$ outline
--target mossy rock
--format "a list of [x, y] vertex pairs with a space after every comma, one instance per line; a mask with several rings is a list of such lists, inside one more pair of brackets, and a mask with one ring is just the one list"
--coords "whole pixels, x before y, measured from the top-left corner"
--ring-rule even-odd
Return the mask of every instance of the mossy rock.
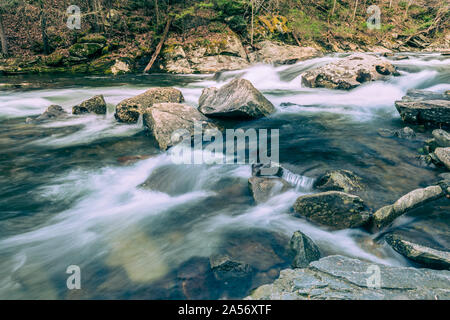
[[107, 40], [103, 35], [97, 34], [88, 34], [79, 39], [78, 43], [93, 43], [102, 44], [106, 44]]
[[48, 66], [58, 66], [62, 65], [64, 57], [61, 53], [55, 52], [51, 54], [44, 58], [44, 63]]
[[70, 47], [69, 50], [70, 55], [73, 56], [83, 58], [89, 58], [94, 56], [101, 52], [103, 45], [96, 43], [77, 43]]

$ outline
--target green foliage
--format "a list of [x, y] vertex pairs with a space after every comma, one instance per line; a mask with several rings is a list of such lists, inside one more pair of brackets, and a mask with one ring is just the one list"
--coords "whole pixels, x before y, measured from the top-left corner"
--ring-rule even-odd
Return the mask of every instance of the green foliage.
[[308, 40], [313, 40], [321, 38], [323, 33], [326, 29], [326, 22], [314, 19], [311, 15], [309, 15], [302, 11], [297, 9], [291, 9], [288, 16], [289, 20], [289, 27], [298, 35], [303, 39]]
[[239, 16], [232, 16], [226, 19], [225, 20], [229, 27], [234, 31], [241, 34], [246, 32], [247, 28], [247, 22], [245, 18], [241, 16], [237, 15]]
[[241, 0], [232, 0], [234, 1], [226, 0], [214, 0], [214, 4], [215, 8], [221, 12], [224, 17], [228, 17], [236, 15], [244, 15], [248, 7], [248, 5], [247, 1]]

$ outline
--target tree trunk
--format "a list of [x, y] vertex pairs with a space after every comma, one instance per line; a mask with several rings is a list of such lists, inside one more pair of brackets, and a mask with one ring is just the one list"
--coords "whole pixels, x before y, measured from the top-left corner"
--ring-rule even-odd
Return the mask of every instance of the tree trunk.
[[158, 0], [154, 0], [154, 6], [155, 10], [156, 20], [157, 27], [159, 27], [160, 22], [159, 19], [160, 21], [159, 13]]
[[253, 47], [254, 28], [254, 0], [251, 0], [251, 46]]
[[43, 44], [43, 50], [45, 54], [49, 54], [50, 51], [49, 48], [48, 38], [46, 30], [46, 19], [45, 15], [44, 10], [45, 9], [41, 8], [40, 16], [41, 28], [41, 32]]
[[333, 16], [335, 11], [336, 5], [337, 0], [334, 0], [332, 9], [331, 14], [331, 16]]
[[7, 56], [8, 52], [8, 48], [6, 36], [3, 27], [2, 18], [0, 14], [0, 38], [2, 50], [3, 55], [6, 56]]
[[353, 22], [355, 18], [357, 10], [359, 0], [356, 0], [355, 3], [355, 7], [353, 13], [353, 15], [351, 21]]
[[144, 73], [146, 73], [150, 70], [157, 58], [161, 50], [166, 38], [170, 28], [173, 18], [173, 16], [170, 16], [167, 21], [162, 37], [150, 61], [144, 70]]

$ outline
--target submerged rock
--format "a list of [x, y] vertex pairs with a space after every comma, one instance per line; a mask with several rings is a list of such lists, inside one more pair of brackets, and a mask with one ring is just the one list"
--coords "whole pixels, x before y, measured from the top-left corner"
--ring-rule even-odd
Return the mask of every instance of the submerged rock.
[[335, 62], [330, 63], [324, 66], [308, 71], [302, 75], [302, 81], [303, 85], [313, 88], [318, 87], [323, 87], [333, 89], [343, 89], [347, 90], [352, 89], [366, 82], [385, 79], [388, 75], [399, 75], [395, 67], [386, 60], [378, 57], [367, 54], [355, 54]]
[[330, 170], [332, 171], [327, 171], [316, 180], [314, 187], [322, 191], [342, 191], [347, 193], [351, 193], [363, 189], [361, 182], [361, 178], [352, 172], [347, 170]]
[[[450, 272], [425, 269], [420, 269], [401, 267], [394, 267], [367, 262], [342, 256], [329, 256], [311, 263], [308, 268], [298, 269], [288, 269], [281, 271], [280, 276], [273, 284], [264, 285], [258, 288], [246, 299], [267, 300], [308, 300], [313, 299], [360, 300], [374, 300], [415, 299], [443, 300], [450, 299]], [[380, 270], [380, 284], [373, 280], [374, 270]]]
[[184, 98], [180, 90], [169, 87], [160, 87], [158, 88], [152, 88], [137, 96], [123, 100], [116, 107], [115, 117], [119, 122], [134, 123], [138, 121], [139, 117], [146, 109], [151, 107], [154, 103], [183, 103]]
[[292, 64], [301, 61], [321, 56], [323, 54], [318, 50], [311, 47], [303, 47], [288, 45], [283, 45], [266, 40], [255, 45], [258, 49], [258, 46], [260, 49], [248, 55], [251, 63], [262, 63], [279, 65]]
[[260, 204], [266, 202], [270, 198], [274, 196], [283, 193], [293, 187], [283, 179], [276, 177], [252, 177], [248, 180], [249, 184], [250, 191], [256, 203]]
[[37, 122], [49, 120], [66, 117], [68, 114], [61, 106], [57, 105], [50, 105], [46, 110], [46, 111], [36, 118], [33, 122]]
[[334, 230], [359, 227], [365, 225], [368, 221], [370, 217], [370, 213], [364, 202], [360, 197], [342, 192], [334, 191], [329, 191], [321, 193], [302, 196], [297, 199], [294, 205], [295, 212], [304, 217], [312, 221], [321, 225], [327, 226]]
[[150, 108], [146, 109], [143, 116], [144, 126], [149, 129], [159, 145], [161, 150], [165, 150], [182, 141], [182, 136], [177, 141], [173, 141], [172, 135], [176, 130], [185, 129], [193, 136], [194, 132], [194, 123], [197, 122], [201, 123], [204, 129], [216, 129], [218, 128], [195, 108], [187, 105], [176, 103], [157, 103]]
[[445, 94], [441, 94], [433, 92], [421, 90], [409, 90], [406, 96], [403, 97], [401, 101], [396, 101], [395, 105], [403, 121], [416, 124], [428, 124], [435, 125], [450, 124], [450, 98]]
[[246, 263], [239, 261], [234, 260], [227, 255], [214, 255], [210, 257], [210, 265], [216, 279], [220, 281], [224, 281], [237, 280], [250, 277], [252, 270], [250, 265]]
[[410, 192], [399, 199], [392, 205], [385, 206], [378, 210], [373, 214], [373, 220], [374, 224], [377, 228], [381, 228], [389, 224], [393, 221], [398, 217], [402, 215], [411, 210], [423, 205], [428, 202], [435, 200], [445, 195], [441, 187], [439, 186], [428, 186], [430, 187], [417, 189]]
[[440, 250], [409, 241], [400, 234], [393, 233], [386, 236], [386, 240], [389, 245], [391, 245], [394, 250], [411, 260], [418, 263], [430, 268], [445, 269], [450, 269], [450, 251], [446, 251]]
[[208, 88], [204, 89], [199, 100], [199, 110], [208, 117], [246, 119], [261, 118], [275, 112], [275, 108], [272, 103], [268, 100], [254, 87], [250, 81], [243, 79], [236, 79], [218, 89], [216, 88]]
[[307, 236], [300, 231], [296, 231], [293, 235], [290, 241], [290, 248], [294, 255], [294, 258], [292, 264], [292, 268], [303, 268], [308, 266], [310, 262], [314, 261], [319, 260], [321, 256], [320, 251], [316, 244]]
[[106, 102], [105, 101], [103, 95], [97, 95], [85, 101], [78, 105], [77, 105], [72, 108], [72, 113], [75, 114], [93, 113], [98, 114], [106, 114], [107, 108]]

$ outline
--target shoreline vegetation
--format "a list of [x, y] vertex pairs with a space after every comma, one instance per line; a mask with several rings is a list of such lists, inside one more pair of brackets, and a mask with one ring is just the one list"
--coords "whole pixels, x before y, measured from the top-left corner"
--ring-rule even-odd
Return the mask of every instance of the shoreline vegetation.
[[[0, 35], [2, 47], [0, 58], [0, 74], [7, 75], [52, 73], [69, 74], [95, 74], [112, 75], [147, 72], [188, 74], [195, 73], [211, 73], [242, 69], [256, 63], [290, 64], [324, 54], [335, 52], [371, 52], [389, 54], [393, 52], [420, 51], [449, 53], [450, 46], [448, 2], [442, 0], [422, 1], [387, 1], [321, 0], [317, 1], [265, 0], [215, 0], [193, 1], [159, 0], [80, 0], [73, 3], [81, 10], [68, 13], [66, 1], [46, 0], [25, 1], [21, 0], [5, 0], [0, 6]], [[370, 26], [368, 8], [375, 3], [381, 12], [379, 29]]]

